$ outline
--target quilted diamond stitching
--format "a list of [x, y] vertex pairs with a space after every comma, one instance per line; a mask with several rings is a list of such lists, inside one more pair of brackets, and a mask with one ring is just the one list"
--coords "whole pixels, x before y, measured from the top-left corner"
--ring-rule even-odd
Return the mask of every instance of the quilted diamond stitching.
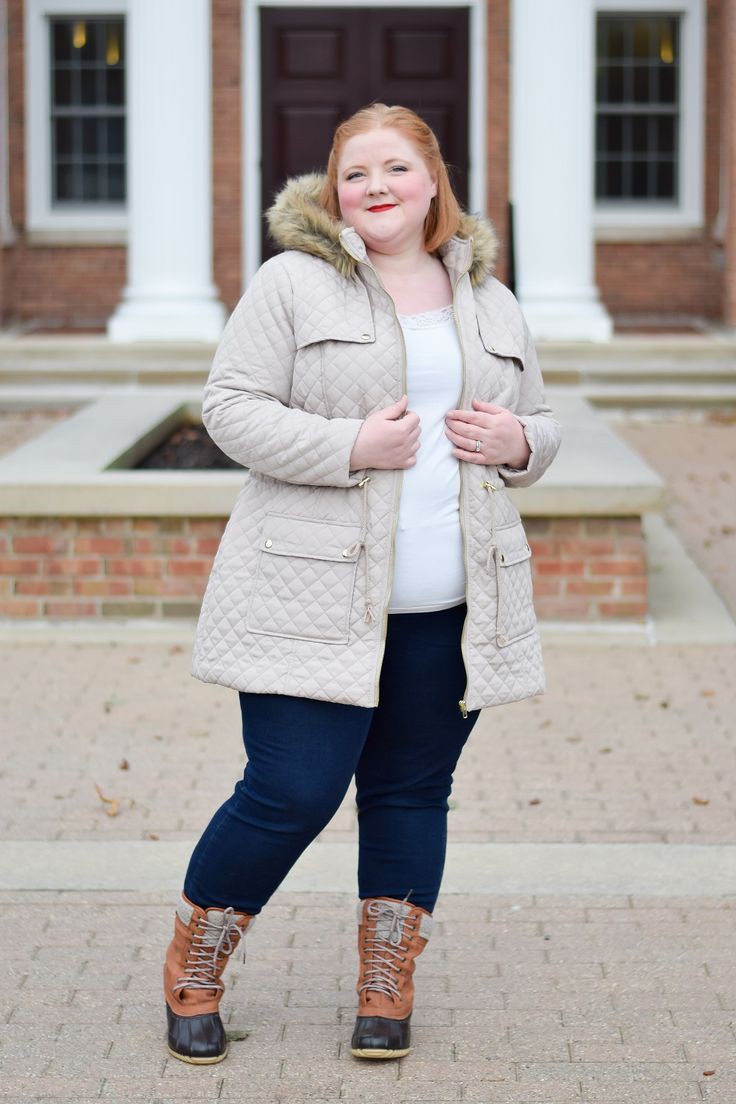
[[[370, 270], [359, 264], [359, 276], [348, 281], [327, 263], [302, 252], [287, 251], [264, 264], [231, 315], [218, 346], [204, 394], [203, 417], [212, 437], [224, 451], [249, 469], [215, 557], [198, 624], [191, 672], [200, 679], [254, 692], [277, 692], [365, 706], [375, 705], [383, 643], [383, 612], [390, 593], [390, 545], [400, 472], [372, 470], [368, 496], [369, 526], [366, 548], [368, 595], [362, 566], [355, 576], [347, 643], [300, 639], [294, 634], [318, 625], [330, 633], [338, 622], [331, 608], [346, 601], [330, 584], [332, 565], [314, 561], [311, 569], [291, 567], [287, 593], [303, 584], [307, 594], [302, 608], [286, 609], [276, 584], [257, 595], [259, 614], [293, 635], [277, 636], [248, 632], [245, 619], [251, 603], [265, 518], [268, 512], [362, 525], [362, 491], [356, 487], [365, 472], [350, 472], [348, 459], [365, 415], [400, 397], [403, 389], [397, 325], [392, 305]], [[528, 329], [513, 294], [492, 276], [474, 290], [464, 276], [457, 287], [456, 312], [466, 358], [465, 406], [476, 395], [512, 409], [523, 426], [532, 453], [526, 470], [465, 465], [461, 503], [468, 545], [466, 659], [469, 709], [522, 700], [546, 688], [538, 630], [502, 648], [496, 644], [497, 600], [495, 578], [486, 568], [494, 515], [498, 525], [520, 520], [502, 486], [529, 486], [543, 474], [559, 448], [560, 428], [545, 400], [541, 373]], [[509, 576], [509, 602], [516, 611], [531, 608], [531, 579], [521, 571]], [[500, 354], [490, 354], [481, 342], [477, 319], [480, 315]], [[448, 250], [442, 258], [453, 276], [458, 279], [458, 251]], [[368, 597], [379, 618], [371, 625], [362, 616]], [[499, 489], [491, 495], [482, 483], [491, 480]]]

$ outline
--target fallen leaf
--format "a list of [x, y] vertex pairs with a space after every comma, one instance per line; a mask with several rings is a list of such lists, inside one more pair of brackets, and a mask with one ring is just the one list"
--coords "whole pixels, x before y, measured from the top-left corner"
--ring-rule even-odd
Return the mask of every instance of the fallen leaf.
[[229, 1041], [233, 1041], [235, 1042], [244, 1040], [249, 1036], [249, 1032], [241, 1029], [228, 1029], [226, 1032], [226, 1036]]
[[146, 838], [150, 840], [154, 840], [155, 841], [160, 840], [160, 838], [159, 834], [153, 832], [149, 832], [146, 834]]
[[707, 1071], [703, 1071], [703, 1076], [711, 1076], [715, 1075], [717, 1071], [715, 1070], [705, 1070]]
[[104, 795], [97, 783], [94, 783], [98, 796], [105, 806], [105, 813], [110, 817], [114, 817], [118, 815], [120, 810], [120, 803], [118, 798], [111, 798]]
[[641, 692], [634, 693], [634, 698], [639, 701], [649, 700], [650, 696], [649, 694]]
[[528, 801], [529, 806], [530, 805], [537, 805], [541, 803], [541, 799], [537, 798], [533, 798]]
[[552, 724], [552, 720], [548, 718], [540, 722], [539, 727], [539, 728], [543, 728], [548, 727]]
[[174, 644], [169, 649], [169, 655], [179, 654], [184, 652], [184, 647], [178, 644]]
[[609, 746], [606, 746], [599, 749], [599, 753], [602, 754], [606, 754], [611, 753], [613, 749]]
[[694, 804], [699, 805], [708, 805], [710, 799], [705, 799], [697, 796], [693, 796], [691, 800]]
[[125, 758], [123, 758], [118, 765], [118, 769], [125, 771], [129, 770], [130, 766], [129, 761]]
[[733, 535], [736, 531], [736, 527], [729, 525], [721, 525], [721, 533], [724, 535]]
[[567, 742], [576, 743], [581, 741], [582, 737], [579, 735], [574, 735], [565, 737]]
[[668, 699], [662, 699], [659, 703], [660, 708], [666, 709], [669, 708], [670, 703]]
[[140, 657], [134, 656], [128, 658], [128, 663], [132, 665], [133, 664], [138, 664], [141, 662]]
[[705, 689], [701, 690], [701, 697], [711, 698], [716, 696], [716, 691], [711, 689]]

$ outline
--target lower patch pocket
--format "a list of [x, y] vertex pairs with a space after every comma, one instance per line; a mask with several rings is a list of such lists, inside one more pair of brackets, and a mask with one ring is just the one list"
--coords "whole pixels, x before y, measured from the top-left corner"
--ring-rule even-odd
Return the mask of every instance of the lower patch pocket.
[[496, 643], [503, 647], [533, 632], [536, 627], [536, 616], [534, 611], [531, 566], [531, 550], [525, 535], [523, 524], [519, 523], [496, 531], [496, 543], [490, 551], [494, 567], [497, 590]]
[[354, 524], [269, 513], [264, 519], [255, 579], [246, 619], [246, 629], [254, 633], [337, 644], [347, 644], [357, 568], [362, 545], [360, 527]]

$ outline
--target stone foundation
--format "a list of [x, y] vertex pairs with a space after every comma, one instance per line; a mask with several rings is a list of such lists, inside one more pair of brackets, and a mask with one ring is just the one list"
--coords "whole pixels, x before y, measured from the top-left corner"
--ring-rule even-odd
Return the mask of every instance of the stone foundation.
[[[7, 517], [0, 519], [0, 618], [195, 618], [226, 519], [174, 518], [46, 518]], [[523, 519], [532, 552], [535, 605], [540, 620], [597, 621], [642, 621], [647, 615], [647, 583], [644, 538], [639, 517], [531, 517]]]

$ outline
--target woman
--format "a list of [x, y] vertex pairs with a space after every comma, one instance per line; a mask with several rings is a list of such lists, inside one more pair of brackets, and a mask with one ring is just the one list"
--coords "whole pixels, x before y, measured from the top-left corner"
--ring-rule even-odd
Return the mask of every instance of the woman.
[[164, 972], [170, 1052], [186, 1062], [219, 1062], [228, 1049], [218, 1010], [226, 961], [301, 853], [331, 819], [355, 774], [359, 831], [357, 1018], [350, 1049], [355, 1057], [392, 1058], [409, 1053], [414, 964], [429, 937], [445, 859], [447, 810], [453, 770], [482, 707], [528, 698], [545, 690], [542, 659], [532, 600], [529, 551], [520, 517], [504, 488], [533, 484], [558, 452], [560, 429], [544, 399], [542, 379], [529, 332], [513, 294], [491, 275], [497, 240], [489, 222], [460, 212], [433, 132], [412, 110], [374, 103], [337, 127], [325, 177], [310, 175], [288, 182], [268, 215], [271, 232], [286, 251], [264, 263], [230, 317], [216, 354], [204, 397], [203, 420], [215, 442], [249, 470], [214, 561], [198, 627], [193, 664], [194, 676], [239, 690], [247, 767], [232, 796], [215, 814], [192, 854]]

